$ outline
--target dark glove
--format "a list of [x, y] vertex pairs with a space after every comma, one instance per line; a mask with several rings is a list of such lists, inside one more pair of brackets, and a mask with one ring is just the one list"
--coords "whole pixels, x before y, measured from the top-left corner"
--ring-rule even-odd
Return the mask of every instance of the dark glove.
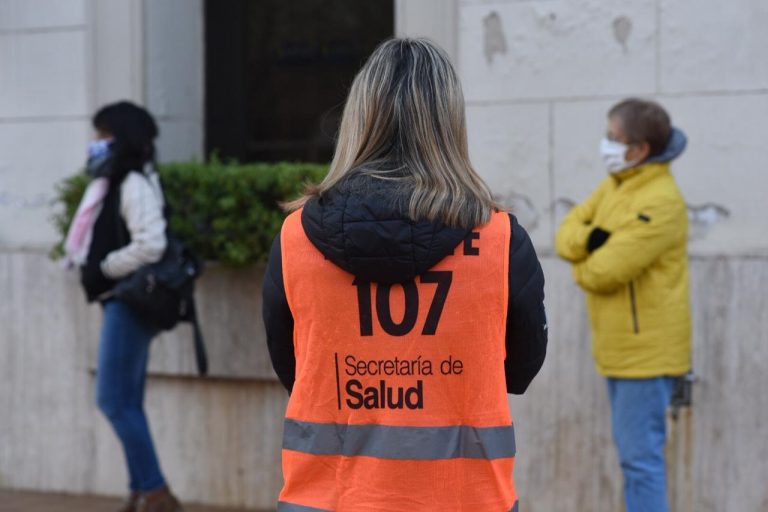
[[609, 238], [611, 233], [602, 229], [596, 226], [591, 232], [588, 239], [587, 244], [587, 251], [591, 253], [602, 246]]

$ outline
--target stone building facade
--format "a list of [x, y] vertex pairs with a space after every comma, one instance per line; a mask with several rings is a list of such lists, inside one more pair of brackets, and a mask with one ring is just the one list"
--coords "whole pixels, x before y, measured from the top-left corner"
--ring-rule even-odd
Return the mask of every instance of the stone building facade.
[[[588, 329], [581, 295], [571, 282], [568, 267], [553, 256], [552, 241], [559, 218], [573, 202], [582, 201], [603, 175], [596, 151], [609, 105], [629, 95], [660, 100], [690, 138], [689, 150], [672, 168], [690, 208], [694, 321], [695, 406], [670, 423], [671, 494], [676, 512], [768, 509], [768, 441], [766, 437], [768, 372], [768, 229], [765, 224], [768, 177], [763, 150], [768, 127], [768, 4], [760, 0], [640, 0], [396, 0], [393, 34], [429, 36], [446, 48], [455, 60], [464, 85], [472, 160], [503, 202], [513, 208], [534, 239], [545, 267], [551, 328], [549, 361], [527, 396], [510, 399], [519, 434], [517, 472], [522, 508], [534, 512], [612, 511], [620, 508], [621, 488], [610, 436], [604, 389], [590, 362]], [[54, 184], [80, 167], [90, 134], [89, 116], [101, 103], [127, 98], [147, 105], [160, 120], [159, 154], [166, 161], [205, 156], [204, 4], [202, 0], [0, 0], [0, 487], [81, 493], [122, 494], [124, 482], [118, 444], [93, 405], [93, 365], [100, 312], [83, 304], [75, 277], [64, 273], [45, 256], [55, 237], [48, 221]], [[270, 508], [280, 485], [279, 446], [285, 394], [271, 374], [258, 321], [260, 273], [256, 268], [245, 276], [217, 269], [202, 283], [201, 307], [212, 348], [213, 379], [195, 379], [186, 331], [163, 336], [154, 348], [148, 407], [168, 478], [185, 499], [216, 504]]]

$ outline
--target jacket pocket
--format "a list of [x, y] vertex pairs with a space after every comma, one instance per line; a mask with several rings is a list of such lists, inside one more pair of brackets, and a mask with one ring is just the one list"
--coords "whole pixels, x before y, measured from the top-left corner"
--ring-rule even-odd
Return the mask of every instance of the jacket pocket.
[[631, 315], [632, 315], [633, 329], [635, 334], [639, 334], [639, 326], [637, 306], [636, 295], [635, 290], [634, 281], [629, 283], [629, 292]]

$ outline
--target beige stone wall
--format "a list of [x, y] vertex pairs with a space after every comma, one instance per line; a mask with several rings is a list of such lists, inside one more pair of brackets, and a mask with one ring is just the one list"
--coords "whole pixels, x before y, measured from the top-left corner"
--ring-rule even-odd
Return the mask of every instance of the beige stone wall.
[[88, 12], [85, 0], [58, 0], [50, 2], [47, 9], [32, 9], [22, 0], [1, 0], [0, 5], [0, 246], [43, 247], [51, 237], [47, 219], [52, 183], [71, 173], [82, 161], [88, 134], [85, 119], [89, 111], [88, 48]]
[[158, 156], [164, 161], [199, 159], [203, 157], [204, 99], [204, 77], [203, 0], [166, 0], [160, 1], [144, 0], [143, 20], [145, 53], [145, 103], [158, 120], [161, 136], [158, 141]]

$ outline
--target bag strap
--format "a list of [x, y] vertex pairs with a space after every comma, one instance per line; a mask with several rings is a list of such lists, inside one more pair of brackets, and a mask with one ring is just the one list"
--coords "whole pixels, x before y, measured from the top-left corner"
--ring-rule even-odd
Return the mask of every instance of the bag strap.
[[208, 369], [208, 362], [207, 353], [204, 340], [198, 319], [194, 297], [189, 298], [189, 320], [192, 324], [194, 336], [193, 335], [196, 361], [199, 375], [203, 376], [207, 375]]
[[114, 192], [116, 195], [114, 211], [115, 218], [114, 219], [115, 224], [114, 227], [117, 231], [117, 241], [122, 249], [130, 243], [130, 234], [127, 230], [127, 226], [125, 221], [122, 216], [121, 210], [122, 204], [122, 181], [121, 181], [114, 184], [114, 185], [110, 182], [110, 188], [114, 186], [115, 188]]

